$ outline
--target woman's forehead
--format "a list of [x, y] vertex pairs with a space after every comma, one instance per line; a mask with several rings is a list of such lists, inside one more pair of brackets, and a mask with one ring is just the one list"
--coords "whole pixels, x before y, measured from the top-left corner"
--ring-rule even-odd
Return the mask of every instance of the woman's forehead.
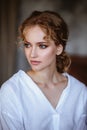
[[47, 41], [51, 40], [50, 35], [47, 35], [46, 29], [45, 29], [42, 27], [38, 25], [34, 25], [36, 26], [28, 26], [24, 28], [23, 33], [23, 34], [26, 39], [27, 34], [28, 36], [32, 36], [32, 38], [35, 34], [35, 37], [39, 37], [38, 38], [42, 37], [43, 39], [43, 40]]

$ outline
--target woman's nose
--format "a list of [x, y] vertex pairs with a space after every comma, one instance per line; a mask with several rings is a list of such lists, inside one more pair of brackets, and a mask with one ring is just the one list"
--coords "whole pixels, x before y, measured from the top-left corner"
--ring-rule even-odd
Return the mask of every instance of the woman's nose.
[[37, 50], [34, 46], [31, 51], [31, 57], [37, 57]]

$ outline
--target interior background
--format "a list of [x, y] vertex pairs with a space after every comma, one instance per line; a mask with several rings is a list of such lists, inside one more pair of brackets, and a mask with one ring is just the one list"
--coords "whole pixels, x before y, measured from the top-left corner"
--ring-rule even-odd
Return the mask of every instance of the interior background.
[[70, 33], [69, 38], [68, 44], [66, 50], [71, 56], [72, 60], [72, 64], [70, 69], [70, 73], [80, 80], [86, 84], [87, 84], [87, 80], [86, 76], [87, 72], [87, 0], [41, 0], [1, 0], [0, 5], [0, 85], [16, 72], [20, 69], [26, 70], [29, 67], [26, 60], [24, 55], [22, 49], [17, 47], [16, 42], [17, 44], [18, 28], [19, 26], [23, 21], [26, 18], [30, 15], [32, 11], [37, 10], [51, 10], [60, 13], [67, 23], [69, 28]]

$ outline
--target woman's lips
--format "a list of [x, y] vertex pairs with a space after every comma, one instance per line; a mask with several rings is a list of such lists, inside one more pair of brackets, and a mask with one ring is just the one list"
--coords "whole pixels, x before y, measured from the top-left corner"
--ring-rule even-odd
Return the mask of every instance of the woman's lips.
[[40, 61], [32, 61], [31, 59], [30, 63], [33, 65], [37, 65], [41, 63]]

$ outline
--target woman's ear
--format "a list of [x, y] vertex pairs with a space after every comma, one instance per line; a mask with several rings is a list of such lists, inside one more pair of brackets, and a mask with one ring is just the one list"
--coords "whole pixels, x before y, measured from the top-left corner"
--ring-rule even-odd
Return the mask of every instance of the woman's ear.
[[56, 55], [60, 55], [61, 54], [63, 50], [63, 47], [60, 43], [57, 47], [57, 50]]

